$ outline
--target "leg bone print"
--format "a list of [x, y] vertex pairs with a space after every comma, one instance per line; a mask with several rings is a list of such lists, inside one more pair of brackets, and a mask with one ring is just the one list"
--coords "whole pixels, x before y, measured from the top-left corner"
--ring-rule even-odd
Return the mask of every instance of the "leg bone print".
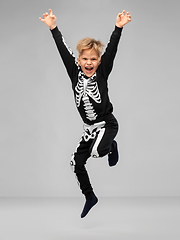
[[92, 105], [89, 100], [89, 96], [97, 103], [101, 103], [101, 98], [98, 87], [97, 82], [92, 80], [96, 77], [96, 74], [94, 74], [91, 78], [87, 79], [83, 76], [83, 73], [79, 72], [78, 81], [76, 88], [75, 86], [76, 94], [76, 103], [78, 108], [80, 105], [81, 97], [84, 103], [84, 107], [87, 119], [88, 119], [91, 121], [96, 119], [97, 115]]

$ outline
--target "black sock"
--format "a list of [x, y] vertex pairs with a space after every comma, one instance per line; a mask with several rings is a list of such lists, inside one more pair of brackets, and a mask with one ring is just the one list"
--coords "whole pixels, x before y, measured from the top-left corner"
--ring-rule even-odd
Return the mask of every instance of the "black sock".
[[83, 210], [81, 214], [81, 218], [84, 218], [90, 210], [98, 201], [98, 199], [93, 192], [88, 192], [90, 193], [85, 194], [86, 200]]
[[114, 139], [112, 145], [112, 150], [111, 151], [108, 155], [108, 158], [109, 166], [115, 166], [117, 164], [119, 156], [118, 157], [118, 152], [117, 143]]

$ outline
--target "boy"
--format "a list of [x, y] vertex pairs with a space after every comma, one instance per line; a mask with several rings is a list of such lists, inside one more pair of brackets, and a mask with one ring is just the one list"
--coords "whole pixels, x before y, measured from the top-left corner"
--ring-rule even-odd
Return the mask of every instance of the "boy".
[[108, 158], [109, 166], [115, 166], [118, 161], [118, 153], [117, 144], [114, 139], [118, 131], [118, 123], [112, 113], [113, 111], [113, 107], [109, 99], [108, 92], [107, 80], [112, 68], [123, 26], [131, 21], [131, 16], [128, 11], [125, 16], [125, 10], [118, 14], [116, 20], [116, 25], [106, 49], [105, 53], [101, 56], [103, 45], [101, 42], [91, 38], [86, 38], [79, 41], [77, 47], [79, 54], [77, 61], [71, 49], [67, 45], [61, 33], [56, 26], [56, 18], [51, 9], [49, 9], [50, 14], [47, 13], [43, 14], [43, 18], [38, 18], [42, 21], [49, 27], [56, 44], [59, 52], [72, 83], [76, 105], [84, 123], [84, 133], [73, 155], [70, 163], [80, 185], [81, 191], [85, 195], [86, 201], [83, 210], [81, 214], [81, 218], [85, 217], [89, 211], [98, 201], [98, 199], [94, 193], [85, 166], [86, 162], [89, 157], [102, 157], [108, 154]]

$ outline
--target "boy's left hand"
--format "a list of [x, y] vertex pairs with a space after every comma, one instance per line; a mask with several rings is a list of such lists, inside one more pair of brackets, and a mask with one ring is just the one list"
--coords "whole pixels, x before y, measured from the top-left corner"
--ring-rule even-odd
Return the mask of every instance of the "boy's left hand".
[[120, 28], [121, 28], [126, 24], [131, 21], [131, 14], [130, 16], [128, 11], [125, 16], [125, 10], [123, 10], [121, 14], [120, 12], [117, 16], [116, 21], [116, 26]]

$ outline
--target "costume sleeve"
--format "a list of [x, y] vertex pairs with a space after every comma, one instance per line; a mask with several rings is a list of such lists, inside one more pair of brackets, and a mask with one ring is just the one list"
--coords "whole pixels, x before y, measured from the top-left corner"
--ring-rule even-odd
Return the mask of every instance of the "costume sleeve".
[[75, 55], [73, 53], [71, 49], [70, 49], [65, 41], [65, 40], [58, 28], [59, 27], [57, 27], [52, 30], [50, 30], [54, 39], [59, 52], [63, 62], [65, 66], [69, 76], [72, 82], [74, 74], [74, 73], [77, 69], [78, 65], [76, 61]]
[[113, 62], [117, 51], [119, 41], [121, 36], [122, 30], [124, 28], [118, 28], [116, 25], [115, 28], [111, 35], [110, 39], [104, 53], [101, 58], [101, 68], [105, 77], [107, 78], [111, 71], [113, 66]]

